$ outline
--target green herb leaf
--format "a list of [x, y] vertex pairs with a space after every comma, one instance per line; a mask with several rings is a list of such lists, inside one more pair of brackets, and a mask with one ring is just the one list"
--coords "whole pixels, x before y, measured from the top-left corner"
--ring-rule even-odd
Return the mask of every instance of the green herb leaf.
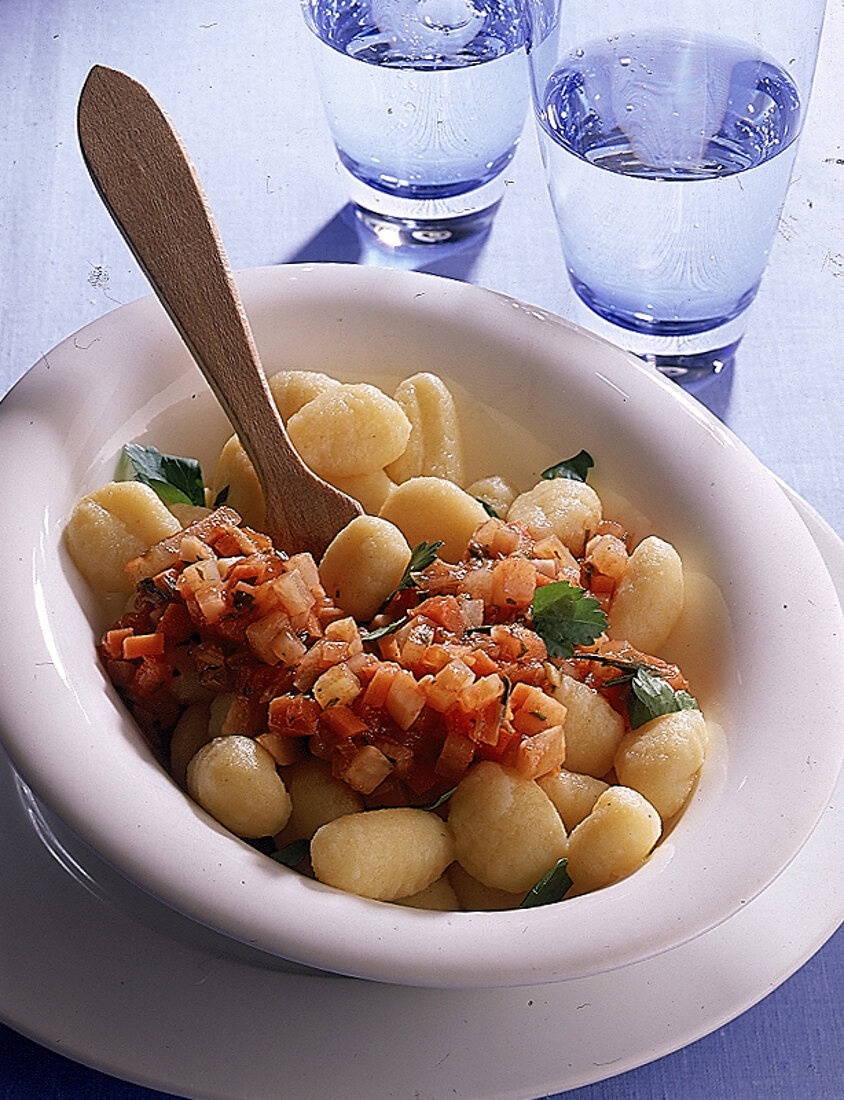
[[586, 594], [584, 590], [565, 581], [557, 581], [536, 589], [532, 604], [532, 616], [533, 628], [545, 643], [550, 657], [569, 658], [575, 645], [589, 645], [607, 628], [607, 619], [597, 599]]
[[501, 518], [496, 510], [486, 501], [478, 497], [474, 498], [481, 504], [488, 516], [492, 518]]
[[226, 484], [219, 491], [213, 501], [213, 507], [216, 508], [221, 507], [227, 501], [230, 490], [230, 485]]
[[562, 857], [531, 889], [520, 904], [520, 908], [526, 908], [552, 904], [562, 900], [573, 884], [567, 870], [568, 859]]
[[361, 632], [361, 639], [366, 642], [376, 641], [383, 637], [395, 632], [409, 621], [409, 615], [402, 616], [394, 621], [368, 631]]
[[123, 448], [116, 475], [119, 480], [136, 480], [151, 487], [165, 503], [183, 503], [201, 506], [205, 504], [204, 486], [200, 464], [194, 459], [164, 454], [152, 446], [146, 447], [136, 444], [126, 444]]
[[414, 574], [421, 572], [433, 563], [436, 558], [438, 550], [443, 546], [443, 541], [437, 541], [430, 543], [423, 541], [413, 548], [410, 560], [395, 591], [398, 592], [415, 586]]
[[457, 786], [455, 785], [440, 796], [432, 803], [420, 808], [428, 811], [435, 811], [449, 801], [450, 799], [457, 789]]
[[665, 680], [643, 668], [639, 668], [631, 680], [631, 690], [628, 700], [628, 712], [632, 730], [637, 728], [654, 718], [667, 714], [689, 709], [699, 709], [696, 699], [689, 693], [682, 690], [676, 691]]
[[309, 853], [309, 841], [305, 839], [301, 839], [292, 842], [284, 847], [272, 853], [271, 858], [284, 865], [294, 869], [300, 865]]
[[584, 482], [587, 480], [588, 471], [594, 466], [594, 461], [588, 451], [582, 450], [576, 455], [549, 467], [540, 474], [542, 479], [550, 480], [561, 477]]

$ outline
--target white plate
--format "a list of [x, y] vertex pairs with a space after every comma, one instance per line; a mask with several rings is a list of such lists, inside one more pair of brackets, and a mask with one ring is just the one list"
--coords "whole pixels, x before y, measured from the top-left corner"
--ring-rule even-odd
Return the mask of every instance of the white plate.
[[[292, 265], [239, 274], [245, 302], [268, 370], [294, 365], [388, 384], [422, 367], [438, 372], [455, 388], [467, 442], [467, 481], [489, 471], [490, 453], [519, 487], [529, 488], [542, 468], [583, 446], [597, 457], [595, 484], [608, 511], [638, 537], [655, 531], [678, 547], [686, 567], [687, 597], [683, 620], [660, 654], [684, 668], [713, 730], [705, 770], [681, 819], [639, 872], [603, 890], [528, 911], [435, 914], [346, 895], [281, 867], [238, 840], [190, 803], [156, 762], [114, 690], [106, 690], [91, 648], [103, 612], [68, 560], [62, 534], [77, 496], [109, 480], [122, 443], [131, 438], [177, 453], [190, 436], [207, 471], [228, 433], [224, 418], [160, 305], [148, 298], [115, 310], [47, 354], [0, 406], [0, 479], [7, 520], [0, 600], [14, 631], [0, 663], [0, 734], [17, 770], [69, 827], [143, 888], [195, 919], [272, 953], [340, 973], [405, 984], [463, 988], [567, 980], [630, 964], [689, 940], [737, 911], [771, 882], [804, 842], [829, 801], [844, 754], [844, 702], [832, 686], [844, 679], [843, 621], [827, 571], [805, 527], [759, 462], [727, 429], [678, 388], [597, 338], [539, 310], [466, 284], [425, 275], [349, 265]], [[610, 501], [621, 493], [629, 502], [621, 511]], [[793, 733], [810, 728], [806, 742]]]
[[[0, 768], [0, 897], [0, 1015], [8, 1024], [63, 1054], [135, 1083], [204, 1100], [307, 1100], [321, 1096], [344, 1100], [439, 1096], [483, 1100], [524, 1100], [605, 1079], [676, 1050], [727, 1023], [782, 983], [832, 935], [844, 916], [844, 781], [801, 853], [772, 885], [722, 926], [662, 956], [599, 976], [537, 987], [468, 991], [407, 988], [325, 976], [300, 975], [256, 964], [259, 955], [234, 958], [232, 944], [210, 932], [197, 939], [196, 927], [124, 883], [118, 907], [96, 896], [51, 859], [15, 796], [13, 774], [4, 762]], [[789, 492], [824, 556], [844, 603], [844, 544], [805, 504]], [[122, 901], [131, 901], [143, 922], [128, 916]], [[813, 905], [794, 907], [794, 898], [809, 896]], [[90, 869], [109, 873], [93, 856]]]

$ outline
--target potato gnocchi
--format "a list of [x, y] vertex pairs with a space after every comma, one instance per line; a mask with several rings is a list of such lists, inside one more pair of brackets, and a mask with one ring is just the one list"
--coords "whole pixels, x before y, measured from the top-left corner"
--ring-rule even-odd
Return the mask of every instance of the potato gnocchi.
[[210, 507], [165, 506], [153, 490], [137, 481], [111, 483], [80, 499], [67, 525], [67, 547], [80, 572], [98, 592], [135, 594], [97, 648], [104, 667], [173, 780], [223, 826], [327, 885], [380, 901], [439, 911], [509, 909], [525, 903], [565, 865], [564, 887], [544, 901], [606, 887], [637, 870], [693, 793], [707, 749], [706, 723], [680, 670], [657, 657], [684, 608], [683, 567], [675, 547], [653, 535], [633, 546], [625, 528], [605, 515], [601, 498], [585, 481], [557, 475], [520, 488], [496, 471], [467, 485], [460, 426], [453, 397], [440, 377], [422, 372], [402, 381], [391, 395], [367, 383], [347, 384], [316, 372], [287, 370], [269, 379], [270, 389], [296, 448], [313, 470], [359, 500], [365, 512], [336, 536], [319, 563], [306, 553], [289, 557], [260, 532], [264, 509], [260, 484], [236, 435], [226, 441], [205, 494]]

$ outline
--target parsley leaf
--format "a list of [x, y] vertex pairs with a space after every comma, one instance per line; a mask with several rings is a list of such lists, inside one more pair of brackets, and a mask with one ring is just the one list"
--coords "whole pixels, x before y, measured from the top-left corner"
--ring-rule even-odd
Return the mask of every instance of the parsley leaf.
[[561, 901], [573, 884], [567, 870], [568, 859], [562, 857], [531, 889], [520, 904], [519, 908], [527, 908], [550, 904]]
[[477, 497], [475, 499], [479, 502], [484, 509], [487, 515], [492, 518], [501, 518], [496, 510], [488, 502], [481, 498]]
[[376, 641], [383, 637], [395, 632], [409, 621], [410, 616], [406, 614], [397, 619], [384, 625], [360, 633], [363, 641], [368, 642]]
[[443, 544], [442, 540], [429, 543], [423, 541], [413, 548], [410, 560], [398, 585], [393, 595], [398, 592], [415, 586], [414, 574], [422, 571], [432, 564], [436, 557], [439, 550]]
[[691, 709], [699, 709], [696, 699], [689, 693], [682, 690], [676, 691], [665, 680], [643, 668], [639, 668], [631, 680], [631, 690], [628, 700], [628, 713], [633, 730], [654, 718], [670, 713]]
[[540, 475], [542, 479], [551, 480], [560, 477], [585, 482], [589, 471], [594, 465], [594, 461], [587, 451], [581, 450], [578, 454], [569, 459], [560, 462], [547, 468]]
[[292, 842], [284, 847], [272, 853], [271, 858], [284, 865], [295, 869], [308, 856], [309, 850], [309, 841], [305, 839], [301, 839]]
[[533, 629], [544, 640], [550, 657], [568, 658], [572, 655], [574, 645], [589, 645], [607, 628], [607, 619], [597, 599], [586, 594], [584, 590], [565, 581], [556, 581], [536, 589], [532, 604], [532, 615]]
[[166, 504], [181, 503], [201, 506], [205, 504], [204, 482], [199, 462], [193, 459], [163, 454], [154, 447], [146, 447], [136, 444], [126, 444], [123, 448], [116, 475], [119, 480], [136, 480], [151, 487]]
[[434, 811], [448, 802], [457, 789], [456, 785], [440, 795], [434, 802], [420, 808], [428, 811]]

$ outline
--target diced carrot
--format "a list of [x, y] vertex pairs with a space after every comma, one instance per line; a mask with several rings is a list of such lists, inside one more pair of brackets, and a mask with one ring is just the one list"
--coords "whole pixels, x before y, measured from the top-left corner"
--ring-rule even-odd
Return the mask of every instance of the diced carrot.
[[538, 687], [521, 683], [514, 686], [510, 699], [510, 704], [513, 716], [512, 721], [515, 728], [524, 735], [531, 736], [551, 726], [565, 723], [566, 707]]
[[130, 632], [122, 641], [122, 657], [127, 660], [143, 657], [161, 657], [165, 651], [165, 639], [163, 634], [157, 633], [137, 635]]
[[102, 649], [106, 656], [114, 659], [118, 659], [124, 656], [123, 651], [123, 646], [124, 640], [132, 636], [134, 632], [131, 626], [123, 628], [117, 628], [107, 631], [102, 642]]
[[443, 668], [454, 658], [450, 648], [442, 644], [433, 644], [428, 647], [420, 666], [427, 672], [436, 674]]
[[615, 582], [613, 578], [596, 572], [592, 574], [589, 584], [590, 593], [601, 594], [611, 593], [615, 586]]
[[398, 664], [401, 656], [401, 651], [400, 646], [395, 634], [389, 634], [381, 637], [377, 642], [380, 655], [384, 661]]
[[483, 677], [492, 674], [497, 674], [499, 670], [498, 664], [482, 649], [476, 649], [470, 655], [465, 658], [466, 662], [472, 669], [477, 677]]

